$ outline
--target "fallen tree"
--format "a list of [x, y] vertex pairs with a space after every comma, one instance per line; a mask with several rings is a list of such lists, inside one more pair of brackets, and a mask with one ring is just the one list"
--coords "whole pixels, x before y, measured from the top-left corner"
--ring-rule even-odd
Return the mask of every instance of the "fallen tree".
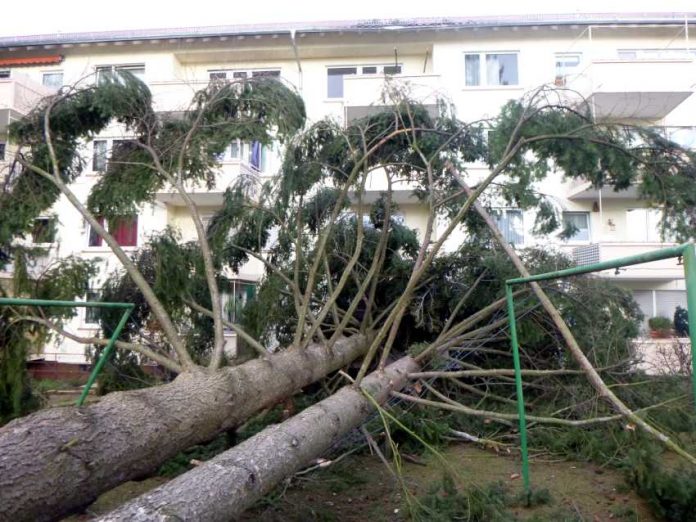
[[[498, 328], [502, 301], [465, 303], [486, 269], [465, 284], [456, 279], [468, 259], [441, 256], [446, 241], [461, 227], [479, 196], [498, 186], [504, 197], [524, 208], [538, 207], [541, 229], [548, 231], [558, 227], [557, 215], [529, 188], [556, 168], [568, 175], [624, 189], [632, 181], [645, 181], [646, 195], [666, 206], [675, 231], [686, 230], [691, 215], [681, 211], [693, 201], [665, 196], [690, 177], [689, 162], [668, 162], [681, 152], [649, 132], [595, 123], [588, 112], [566, 106], [544, 88], [505, 107], [486, 143], [482, 125], [462, 123], [444, 109], [436, 119], [423, 107], [404, 98], [393, 99], [394, 105], [345, 128], [323, 121], [295, 134], [305, 121], [300, 98], [272, 79], [212, 83], [181, 116], [155, 115], [148, 90], [137, 80], [128, 78], [98, 86], [61, 92], [12, 128], [12, 136], [25, 151], [16, 158], [22, 172], [8, 183], [0, 203], [0, 242], [11, 255], [14, 237], [30, 228], [31, 222], [62, 195], [118, 258], [123, 268], [104, 283], [102, 300], [134, 302], [136, 310], [117, 347], [155, 361], [180, 376], [170, 384], [108, 397], [92, 407], [42, 412], [9, 424], [0, 430], [0, 470], [9, 472], [0, 479], [3, 514], [14, 520], [53, 518], [91, 500], [96, 494], [125, 480], [149, 472], [178, 450], [240, 424], [246, 417], [365, 354], [356, 375], [356, 387], [374, 369], [385, 371], [391, 358], [404, 356], [397, 347], [434, 342], [432, 353]], [[246, 178], [225, 192], [223, 203], [206, 228], [189, 190], [198, 183], [213, 184], [219, 156], [232, 140], [284, 141], [288, 149], [280, 176], [259, 187]], [[105, 225], [131, 215], [168, 185], [189, 210], [197, 239], [185, 243], [174, 229], [155, 235], [133, 255], [124, 251]], [[103, 129], [113, 118], [126, 125], [130, 140], [113, 153], [106, 172], [92, 188], [85, 203], [69, 187], [79, 175], [77, 144]], [[221, 307], [221, 286], [252, 257], [267, 266], [257, 297], [245, 307], [239, 322], [228, 321]], [[408, 228], [398, 217], [394, 186], [405, 183], [427, 211], [427, 220], [419, 231]], [[468, 195], [448, 172], [452, 163], [462, 172], [471, 161], [488, 161], [491, 170]], [[229, 369], [224, 352], [223, 327], [231, 328], [257, 360]], [[87, 344], [101, 344], [103, 339], [81, 339], [40, 314], [18, 309], [16, 320], [33, 322]], [[280, 455], [263, 488], [298, 464], [290, 455]], [[387, 189], [376, 202], [367, 199], [365, 187], [372, 176], [384, 176]], [[327, 433], [320, 428], [301, 460], [325, 449]], [[112, 333], [115, 319], [106, 313], [100, 317], [104, 337]], [[246, 505], [262, 490], [253, 490], [237, 504]], [[290, 346], [271, 356], [267, 347]], [[354, 411], [347, 426], [361, 422]], [[118, 451], [112, 450], [109, 438], [116, 436]], [[445, 220], [445, 229], [435, 231], [438, 219]], [[337, 401], [338, 409], [354, 403]], [[27, 191], [43, 195], [26, 199]], [[65, 436], [55, 441], [55, 429]]]
[[315, 343], [302, 350], [291, 349], [237, 366], [224, 368], [211, 374], [203, 371], [183, 373], [170, 383], [146, 389], [108, 394], [97, 403], [79, 408], [50, 408], [9, 423], [0, 432], [0, 520], [50, 520], [91, 502], [101, 493], [123, 482], [141, 477], [153, 472], [165, 461], [190, 446], [210, 440], [220, 433], [235, 428], [256, 412], [271, 406], [330, 373], [345, 366], [367, 350], [364, 338], [356, 336], [335, 343], [330, 351]]
[[349, 385], [283, 423], [268, 427], [262, 432], [166, 484], [131, 501], [100, 519], [104, 522], [122, 520], [188, 520], [227, 521], [239, 515], [254, 502], [273, 489], [280, 481], [309, 464], [328, 449], [337, 438], [360, 426], [376, 404], [383, 404], [389, 397], [391, 392], [402, 388], [409, 382], [408, 375], [420, 367], [412, 358], [405, 357], [378, 372], [374, 372], [363, 380], [359, 390]]

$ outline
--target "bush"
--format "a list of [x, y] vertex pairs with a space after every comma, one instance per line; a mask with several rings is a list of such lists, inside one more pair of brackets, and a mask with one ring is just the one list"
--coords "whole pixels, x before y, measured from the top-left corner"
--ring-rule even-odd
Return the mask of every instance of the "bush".
[[674, 315], [673, 321], [676, 334], [681, 337], [685, 337], [689, 336], [688, 310], [677, 305]]
[[672, 323], [669, 318], [661, 316], [657, 316], [649, 319], [648, 324], [651, 330], [656, 331], [661, 331], [670, 330], [672, 326]]

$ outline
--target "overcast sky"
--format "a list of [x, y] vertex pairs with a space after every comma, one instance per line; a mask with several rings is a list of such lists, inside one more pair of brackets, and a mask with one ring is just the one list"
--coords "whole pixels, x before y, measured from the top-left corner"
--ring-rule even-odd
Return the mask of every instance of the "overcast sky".
[[290, 22], [368, 18], [467, 16], [506, 14], [577, 12], [654, 12], [659, 11], [696, 12], [696, 0], [567, 0], [563, 2], [544, 0], [346, 0], [341, 1], [267, 0], [253, 2], [214, 0], [156, 0], [118, 0], [111, 2], [101, 2], [93, 0], [3, 0], [2, 5], [2, 21], [0, 25], [0, 35], [9, 36], [66, 32], [236, 24], [272, 22]]

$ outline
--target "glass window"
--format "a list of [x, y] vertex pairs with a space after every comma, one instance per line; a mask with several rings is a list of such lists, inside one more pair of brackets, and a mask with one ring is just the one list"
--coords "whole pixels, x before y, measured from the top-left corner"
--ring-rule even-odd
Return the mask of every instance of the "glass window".
[[401, 74], [401, 66], [399, 65], [393, 65], [389, 66], [384, 66], [383, 70], [385, 75], [392, 75]]
[[523, 215], [521, 210], [517, 209], [501, 209], [494, 211], [494, 218], [498, 228], [508, 243], [514, 245], [520, 245], [524, 244], [524, 234]]
[[231, 323], [238, 323], [241, 319], [241, 315], [245, 306], [255, 298], [256, 288], [256, 283], [234, 280], [226, 284], [221, 296], [222, 306], [225, 319]]
[[[93, 307], [85, 307], [85, 317], [84, 322], [87, 324], [92, 324], [96, 325], [99, 324], [99, 308]], [[99, 302], [101, 299], [101, 294], [99, 290], [90, 289], [86, 292], [85, 301], [90, 302]]]
[[38, 218], [34, 220], [31, 233], [32, 242], [37, 244], [44, 243], [53, 243], [55, 240], [56, 230], [55, 223], [55, 219], [51, 218]]
[[480, 54], [465, 54], [465, 81], [467, 86], [476, 86], [480, 85]]
[[369, 66], [365, 67], [362, 67], [362, 74], [377, 74], [377, 67], [375, 66]]
[[[120, 246], [137, 246], [138, 216], [122, 216], [124, 217], [115, 218], [106, 223], [106, 228]], [[89, 228], [88, 247], [101, 247], [103, 244], [103, 240], [91, 226]], [[103, 227], [105, 222], [104, 217], [99, 217], [98, 220]]]
[[42, 78], [42, 84], [47, 87], [54, 89], [60, 89], [63, 85], [63, 71], [57, 71], [55, 72], [49, 72], [43, 73]]
[[564, 228], [572, 227], [574, 231], [573, 235], [566, 239], [569, 241], [590, 241], [589, 212], [563, 212], [563, 222]]
[[96, 172], [106, 172], [107, 152], [107, 140], [94, 140], [93, 146], [92, 170]]
[[6, 79], [10, 78], [10, 70], [8, 69], [2, 69], [4, 70], [0, 70], [0, 79]]
[[630, 209], [626, 211], [627, 237], [629, 241], [642, 242], [662, 242], [660, 231], [660, 225], [662, 216], [662, 212], [658, 209], [637, 208], [639, 209]]
[[344, 88], [343, 77], [346, 75], [357, 75], [357, 67], [344, 67], [342, 68], [329, 68], [327, 72], [327, 98], [342, 98], [344, 94]]
[[112, 79], [119, 79], [123, 77], [120, 73], [126, 71], [134, 76], [139, 80], [144, 81], [145, 73], [145, 66], [142, 64], [136, 64], [132, 65], [114, 65], [100, 66], [96, 67], [97, 80], [97, 84], [99, 84]]
[[251, 74], [253, 78], [260, 77], [272, 77], [276, 78], [280, 77], [280, 70], [262, 70], [260, 71], [252, 71]]
[[6, 145], [4, 142], [0, 142], [0, 161], [5, 161], [6, 157]]
[[223, 80], [227, 78], [227, 73], [223, 71], [222, 72], [218, 71], [213, 71], [215, 72], [209, 72], [209, 79], [212, 80]]
[[571, 75], [576, 74], [581, 61], [581, 54], [577, 53], [570, 54], [568, 53], [558, 53], [555, 57], [555, 76], [556, 80], [561, 82]]
[[488, 85], [518, 85], [517, 54], [486, 54], [486, 73]]

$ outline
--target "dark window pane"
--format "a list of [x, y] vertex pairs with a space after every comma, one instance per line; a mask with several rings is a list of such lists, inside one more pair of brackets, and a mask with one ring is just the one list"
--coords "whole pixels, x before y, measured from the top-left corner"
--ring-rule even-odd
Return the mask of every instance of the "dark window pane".
[[376, 74], [377, 72], [377, 67], [375, 66], [371, 66], [367, 67], [363, 67], [362, 70], [362, 74]]
[[237, 72], [233, 72], [233, 78], [236, 79], [243, 79], [247, 78], [248, 75], [246, 71], [235, 71]]
[[[88, 246], [93, 247], [98, 247], [102, 246], [102, 238], [97, 233], [94, 228], [90, 226], [89, 235]], [[103, 226], [104, 222], [104, 217], [98, 218], [98, 222]]]
[[252, 73], [252, 77], [280, 77], [280, 71], [278, 70], [266, 70], [264, 71], [253, 71]]
[[4, 143], [0, 143], [0, 161], [5, 161], [6, 148], [6, 144]]
[[50, 218], [39, 218], [34, 220], [34, 221], [31, 233], [33, 243], [53, 243], [55, 240], [55, 221]]
[[387, 75], [391, 75], [400, 74], [401, 72], [401, 66], [399, 65], [396, 65], [392, 66], [385, 66], [384, 69], [384, 74]]
[[[85, 307], [85, 323], [90, 324], [99, 324], [99, 308], [93, 307]], [[90, 302], [97, 302], [101, 301], [101, 296], [99, 291], [95, 290], [88, 290], [88, 291], [85, 297], [85, 301]]]
[[10, 70], [0, 70], [0, 79], [5, 79], [10, 78]]
[[209, 75], [209, 79], [212, 80], [223, 80], [227, 78], [227, 73], [225, 72], [210, 72]]

